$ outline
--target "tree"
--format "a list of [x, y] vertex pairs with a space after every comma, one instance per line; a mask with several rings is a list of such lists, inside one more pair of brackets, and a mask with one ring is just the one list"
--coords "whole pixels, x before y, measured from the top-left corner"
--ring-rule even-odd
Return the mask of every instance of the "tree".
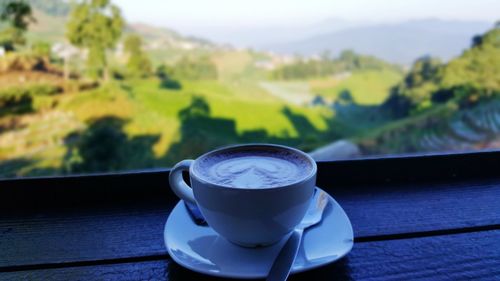
[[181, 83], [177, 80], [173, 78], [174, 76], [174, 69], [166, 65], [163, 64], [158, 66], [155, 72], [155, 74], [160, 80], [161, 81], [160, 86], [163, 88], [167, 89], [178, 90], [182, 88], [182, 87]]
[[76, 5], [71, 13], [67, 28], [66, 36], [72, 44], [80, 48], [88, 49], [87, 68], [90, 76], [94, 78], [101, 78], [105, 80], [109, 80], [108, 65], [106, 58], [106, 50], [114, 48], [122, 33], [124, 22], [119, 8], [111, 3], [110, 0], [83, 0]]
[[193, 80], [213, 79], [217, 79], [218, 74], [216, 65], [211, 61], [209, 57], [205, 56], [200, 57], [196, 59], [193, 59], [185, 56], [178, 61], [174, 66], [174, 74], [175, 78]]
[[343, 50], [339, 56], [339, 60], [343, 63], [346, 70], [351, 71], [357, 69], [359, 66], [359, 56], [352, 50]]
[[2, 1], [0, 5], [0, 20], [8, 23], [8, 27], [0, 32], [0, 46], [4, 47], [6, 50], [10, 51], [14, 50], [14, 45], [24, 45], [26, 41], [24, 37], [24, 33], [27, 29], [30, 23], [36, 22], [32, 14], [32, 10], [30, 5], [24, 1], [19, 0], [17, 1]]
[[424, 57], [417, 59], [413, 65], [411, 70], [405, 78], [405, 83], [408, 88], [411, 88], [420, 86], [426, 82], [432, 82], [432, 80], [437, 78], [438, 74], [442, 65], [441, 61], [439, 59], [430, 57], [425, 55]]
[[170, 79], [174, 76], [174, 72], [173, 68], [168, 66], [164, 64], [162, 64], [158, 66], [155, 72], [155, 75], [161, 80], [165, 80]]
[[442, 88], [453, 88], [466, 85], [476, 89], [482, 89], [487, 94], [491, 94], [500, 92], [500, 58], [500, 26], [494, 26], [494, 28], [479, 36], [476, 36], [473, 45], [470, 49], [464, 51], [461, 56], [450, 61], [443, 69], [442, 74], [440, 79]]
[[500, 93], [500, 51], [500, 26], [495, 24], [494, 28], [481, 35], [474, 36], [471, 48], [464, 51], [461, 56], [453, 59], [444, 65], [439, 60], [428, 57], [421, 58], [416, 61], [402, 82], [393, 88], [388, 99], [383, 105], [391, 110], [395, 116], [401, 117], [425, 108], [435, 103], [445, 103], [452, 102], [463, 107], [473, 104], [484, 98], [489, 98]]
[[382, 105], [382, 109], [390, 114], [394, 118], [403, 118], [408, 116], [414, 105], [408, 96], [401, 94], [401, 89], [398, 89], [402, 86], [400, 85], [393, 87], [390, 91], [389, 97], [387, 99]]
[[152, 71], [152, 66], [151, 62], [147, 56], [142, 49], [142, 42], [141, 38], [137, 35], [129, 35], [124, 42], [124, 47], [125, 51], [129, 56], [127, 64], [127, 69], [129, 73], [133, 76], [138, 77], [144, 77], [150, 75]]

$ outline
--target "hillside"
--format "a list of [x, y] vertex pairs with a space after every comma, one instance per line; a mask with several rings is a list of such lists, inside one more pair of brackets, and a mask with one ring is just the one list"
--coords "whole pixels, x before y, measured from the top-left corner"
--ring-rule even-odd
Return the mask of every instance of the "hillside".
[[[264, 141], [299, 146], [307, 150], [307, 146], [320, 141], [320, 137], [330, 128], [325, 120], [331, 119], [331, 112], [323, 108], [306, 108], [294, 106], [265, 95], [257, 99], [239, 93], [216, 81], [182, 81], [182, 90], [161, 89], [159, 80], [149, 79], [109, 85], [93, 90], [50, 96], [35, 96], [30, 106], [37, 110], [19, 115], [0, 117], [0, 176], [46, 175], [79, 172], [106, 171], [165, 166], [170, 166], [180, 159], [194, 157], [217, 146], [233, 143]], [[82, 158], [84, 167], [72, 162], [80, 163]], [[73, 155], [78, 150], [81, 154]]]
[[444, 64], [430, 58], [418, 60], [400, 84], [393, 89], [390, 97], [381, 108], [404, 118], [360, 135], [357, 139], [369, 153], [393, 153], [431, 151], [476, 149], [498, 147], [500, 140], [500, 74], [500, 26], [497, 22], [495, 27], [487, 32], [475, 38], [473, 46], [465, 51], [462, 55]]
[[268, 46], [267, 49], [284, 53], [317, 54], [325, 50], [331, 50], [335, 55], [346, 49], [352, 49], [357, 52], [375, 56], [394, 63], [410, 64], [419, 57], [429, 55], [447, 60], [458, 55], [465, 49], [470, 46], [471, 39], [474, 35], [482, 33], [490, 27], [492, 23], [482, 22], [448, 21], [429, 19], [390, 24], [371, 25], [344, 29], [322, 34], [313, 37], [286, 43]]
[[[265, 142], [285, 144], [308, 151], [340, 139], [346, 139], [360, 145], [364, 154], [382, 154], [469, 149], [498, 146], [500, 135], [500, 25], [482, 35], [468, 39], [466, 50], [447, 62], [430, 57], [418, 59], [408, 71], [376, 57], [347, 50], [338, 55], [326, 52], [314, 57], [284, 56], [259, 51], [221, 47], [204, 40], [188, 37], [168, 29], [142, 24], [127, 24], [125, 33], [139, 33], [143, 43], [136, 47], [136, 53], [142, 54], [140, 66], [153, 66], [136, 73], [129, 63], [133, 54], [118, 42], [115, 52], [108, 52], [112, 75], [109, 80], [88, 75], [89, 66], [82, 59], [74, 59], [71, 77], [63, 77], [63, 61], [52, 57], [41, 48], [29, 48], [38, 40], [57, 42], [64, 41], [64, 28], [68, 10], [53, 4], [34, 11], [39, 22], [29, 28], [28, 45], [0, 56], [0, 176], [27, 176], [113, 171], [169, 166], [181, 159], [191, 158], [221, 145], [251, 142]], [[411, 30], [427, 30], [434, 35], [455, 32], [447, 24], [421, 23]], [[62, 0], [37, 0], [41, 3], [68, 3]], [[349, 30], [360, 30], [364, 28], [351, 26]], [[459, 33], [472, 31], [464, 27]], [[430, 42], [427, 50], [438, 43]]]
[[[28, 39], [34, 42], [38, 41], [61, 42], [65, 42], [65, 28], [69, 10], [64, 7], [69, 7], [68, 2], [52, 0], [50, 1], [44, 0], [38, 0], [33, 3], [39, 3], [34, 6], [34, 15], [36, 22], [31, 25], [27, 35]], [[144, 39], [147, 44], [147, 49], [151, 51], [159, 49], [176, 49], [183, 50], [206, 49], [211, 49], [216, 48], [216, 45], [206, 40], [198, 38], [183, 36], [176, 32], [167, 28], [153, 26], [143, 23], [128, 23], [125, 29], [124, 33], [137, 33]], [[45, 2], [53, 3], [54, 6], [45, 4]], [[63, 2], [62, 6], [55, 5]]]

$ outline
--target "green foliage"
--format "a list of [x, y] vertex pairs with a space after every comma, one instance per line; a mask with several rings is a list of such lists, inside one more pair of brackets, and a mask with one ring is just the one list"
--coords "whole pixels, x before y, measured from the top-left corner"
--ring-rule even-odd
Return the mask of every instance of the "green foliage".
[[36, 96], [48, 96], [57, 94], [61, 93], [62, 89], [60, 87], [52, 85], [46, 84], [36, 84], [25, 88], [27, 89], [25, 90], [31, 94], [31, 95]]
[[0, 94], [0, 118], [6, 115], [10, 115], [19, 114], [30, 112], [33, 110], [32, 107], [33, 98], [29, 93], [19, 91], [3, 90]]
[[118, 7], [114, 5], [108, 0], [83, 0], [76, 5], [71, 13], [70, 19], [67, 24], [67, 30], [66, 35], [70, 42], [76, 46], [88, 50], [87, 67], [89, 74], [92, 78], [97, 78], [102, 77], [107, 80], [107, 69], [106, 50], [114, 48], [121, 35], [125, 23]]
[[31, 97], [32, 96], [30, 91], [20, 87], [11, 87], [13, 88], [8, 88], [0, 90], [0, 108], [5, 108], [13, 104], [19, 103], [21, 101], [26, 100], [27, 97]]
[[469, 106], [483, 98], [500, 93], [500, 47], [500, 27], [496, 26], [483, 35], [475, 36], [472, 41], [472, 47], [464, 52], [461, 56], [452, 60], [446, 64], [442, 64], [436, 59], [425, 57], [416, 61], [402, 83], [393, 88], [391, 96], [386, 102], [385, 106], [399, 116], [430, 107], [432, 104], [443, 103], [453, 100], [462, 106]]
[[30, 4], [29, 4], [22, 0], [17, 0], [5, 1], [5, 0], [0, 3], [0, 8], [2, 9], [0, 12], [0, 19], [3, 21], [7, 21], [12, 27], [23, 30], [27, 29], [29, 24], [36, 21], [35, 20], [32, 15], [32, 10]]
[[343, 71], [369, 70], [380, 70], [389, 69], [399, 71], [401, 70], [398, 66], [390, 64], [382, 60], [372, 56], [362, 55], [358, 54], [351, 50], [344, 50], [335, 61]]
[[211, 61], [209, 57], [203, 56], [195, 60], [185, 57], [181, 58], [173, 67], [173, 71], [172, 75], [176, 78], [180, 79], [197, 80], [210, 80], [217, 79], [218, 75], [216, 65]]
[[168, 79], [173, 77], [174, 73], [174, 72], [173, 68], [166, 65], [164, 64], [162, 64], [158, 66], [155, 72], [155, 74], [159, 79], [164, 80]]
[[17, 29], [12, 27], [8, 27], [1, 31], [0, 32], [0, 46], [4, 48], [5, 50], [9, 51], [13, 51], [14, 49], [15, 44], [19, 44], [21, 45], [25, 43], [25, 39], [24, 39], [22, 30]]
[[357, 54], [349, 49], [341, 53], [338, 58], [334, 59], [330, 57], [329, 53], [323, 53], [319, 59], [305, 59], [299, 58], [295, 63], [284, 65], [273, 71], [271, 75], [273, 79], [301, 79], [323, 77], [339, 73], [363, 70], [374, 70], [381, 71], [386, 69], [389, 70], [401, 71], [398, 66], [393, 65], [371, 56], [365, 56]]
[[434, 58], [426, 56], [416, 60], [412, 67], [412, 68], [405, 78], [404, 81], [404, 86], [407, 88], [413, 88], [421, 86], [425, 83], [429, 82], [433, 83], [437, 82], [436, 80], [438, 77], [442, 64], [439, 59]]
[[391, 91], [389, 96], [386, 101], [381, 105], [382, 109], [390, 114], [394, 118], [402, 118], [407, 117], [414, 106], [411, 100], [407, 96], [400, 94], [400, 91], [398, 87], [394, 87]]
[[142, 48], [142, 40], [140, 36], [136, 34], [131, 34], [126, 37], [124, 41], [124, 50], [130, 55], [134, 55], [141, 54], [143, 53]]
[[26, 41], [24, 35], [30, 23], [35, 22], [30, 4], [22, 0], [10, 1], [4, 0], [0, 2], [0, 21], [7, 22], [9, 26], [0, 32], [0, 46], [4, 47], [7, 50], [14, 50], [14, 45], [24, 45]]
[[42, 57], [32, 54], [28, 54], [12, 52], [6, 55], [0, 59], [0, 73], [14, 71], [26, 71], [41, 70], [45, 70], [49, 67], [46, 60]]
[[[403, 81], [391, 89], [390, 96], [385, 105], [386, 108], [393, 112], [394, 116], [401, 117], [410, 112], [412, 108], [416, 107], [420, 104], [430, 103], [431, 97], [431, 93], [438, 90], [439, 79], [443, 66], [439, 60], [428, 56], [417, 59], [414, 63], [412, 67], [403, 80]], [[402, 108], [396, 108], [395, 106], [398, 106]]]
[[35, 98], [43, 96], [49, 96], [60, 92], [62, 90], [59, 88], [51, 85], [41, 84], [34, 85], [21, 87], [11, 87], [0, 90], [0, 117], [7, 115], [24, 114], [35, 110], [34, 105]]
[[151, 73], [152, 65], [151, 67], [151, 62], [147, 56], [143, 54], [144, 55], [131, 55], [127, 63], [127, 68], [129, 72], [132, 76], [138, 77], [142, 77], [143, 78], [149, 76]]
[[130, 75], [143, 78], [149, 76], [152, 71], [152, 65], [150, 60], [147, 55], [143, 52], [142, 47], [142, 41], [140, 36], [136, 35], [129, 35], [124, 42], [124, 49], [126, 53], [128, 53], [127, 69]]
[[161, 81], [160, 86], [162, 88], [168, 89], [177, 90], [181, 89], [182, 87], [181, 83], [173, 78], [174, 74], [174, 70], [170, 67], [163, 64], [159, 66], [158, 66], [155, 72], [155, 74], [160, 80]]
[[272, 72], [272, 78], [277, 79], [303, 79], [313, 77], [318, 77], [325, 76], [329, 74], [332, 74], [337, 71], [335, 68], [334, 64], [328, 61], [304, 60], [300, 60], [292, 64], [285, 65]]
[[478, 89], [484, 89], [487, 94], [491, 94], [496, 91], [500, 91], [500, 27], [497, 26], [474, 41], [473, 47], [465, 51], [463, 55], [453, 60], [443, 69], [443, 73], [440, 78], [442, 87], [446, 88], [450, 88], [462, 85], [469, 85]]
[[163, 79], [165, 80], [161, 80], [160, 87], [162, 88], [176, 90], [180, 90], [182, 87], [181, 83], [177, 80], [171, 79]]
[[21, 97], [27, 95], [33, 97], [38, 96], [42, 96], [53, 95], [61, 92], [61, 88], [53, 85], [45, 84], [35, 84], [29, 86], [11, 87], [0, 90], [0, 98], [8, 98]]

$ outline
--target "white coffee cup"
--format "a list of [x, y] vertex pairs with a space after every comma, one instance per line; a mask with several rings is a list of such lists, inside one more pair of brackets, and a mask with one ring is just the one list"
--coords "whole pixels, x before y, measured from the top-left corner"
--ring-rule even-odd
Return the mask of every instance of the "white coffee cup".
[[[236, 244], [249, 247], [269, 245], [279, 241], [296, 227], [304, 216], [306, 212], [315, 187], [317, 168], [316, 164], [310, 156], [299, 150], [281, 145], [259, 144], [249, 144], [222, 148], [207, 153], [194, 160], [184, 160], [180, 162], [171, 170], [169, 178], [170, 185], [175, 194], [185, 201], [196, 204], [205, 218], [209, 226], [222, 236]], [[283, 185], [263, 188], [256, 187], [250, 188], [243, 188], [224, 185], [220, 183], [212, 182], [202, 175], [198, 163], [205, 161], [211, 157], [222, 154], [240, 153], [242, 150], [251, 156], [253, 151], [257, 153], [266, 152], [286, 153], [307, 164], [308, 169], [301, 178], [296, 179]], [[188, 170], [192, 188], [187, 185], [182, 176], [182, 172]]]

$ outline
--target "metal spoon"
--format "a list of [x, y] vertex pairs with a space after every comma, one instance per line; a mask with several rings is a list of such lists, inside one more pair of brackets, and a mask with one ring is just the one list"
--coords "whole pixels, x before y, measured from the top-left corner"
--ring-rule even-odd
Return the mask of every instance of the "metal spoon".
[[184, 201], [185, 206], [191, 218], [196, 225], [203, 226], [208, 226], [208, 225], [204, 217], [199, 209], [197, 205]]
[[316, 189], [313, 199], [312, 199], [307, 212], [305, 216], [284, 245], [275, 260], [268, 274], [267, 281], [284, 281], [288, 278], [299, 248], [304, 230], [320, 222], [328, 202], [328, 194], [322, 190]]

